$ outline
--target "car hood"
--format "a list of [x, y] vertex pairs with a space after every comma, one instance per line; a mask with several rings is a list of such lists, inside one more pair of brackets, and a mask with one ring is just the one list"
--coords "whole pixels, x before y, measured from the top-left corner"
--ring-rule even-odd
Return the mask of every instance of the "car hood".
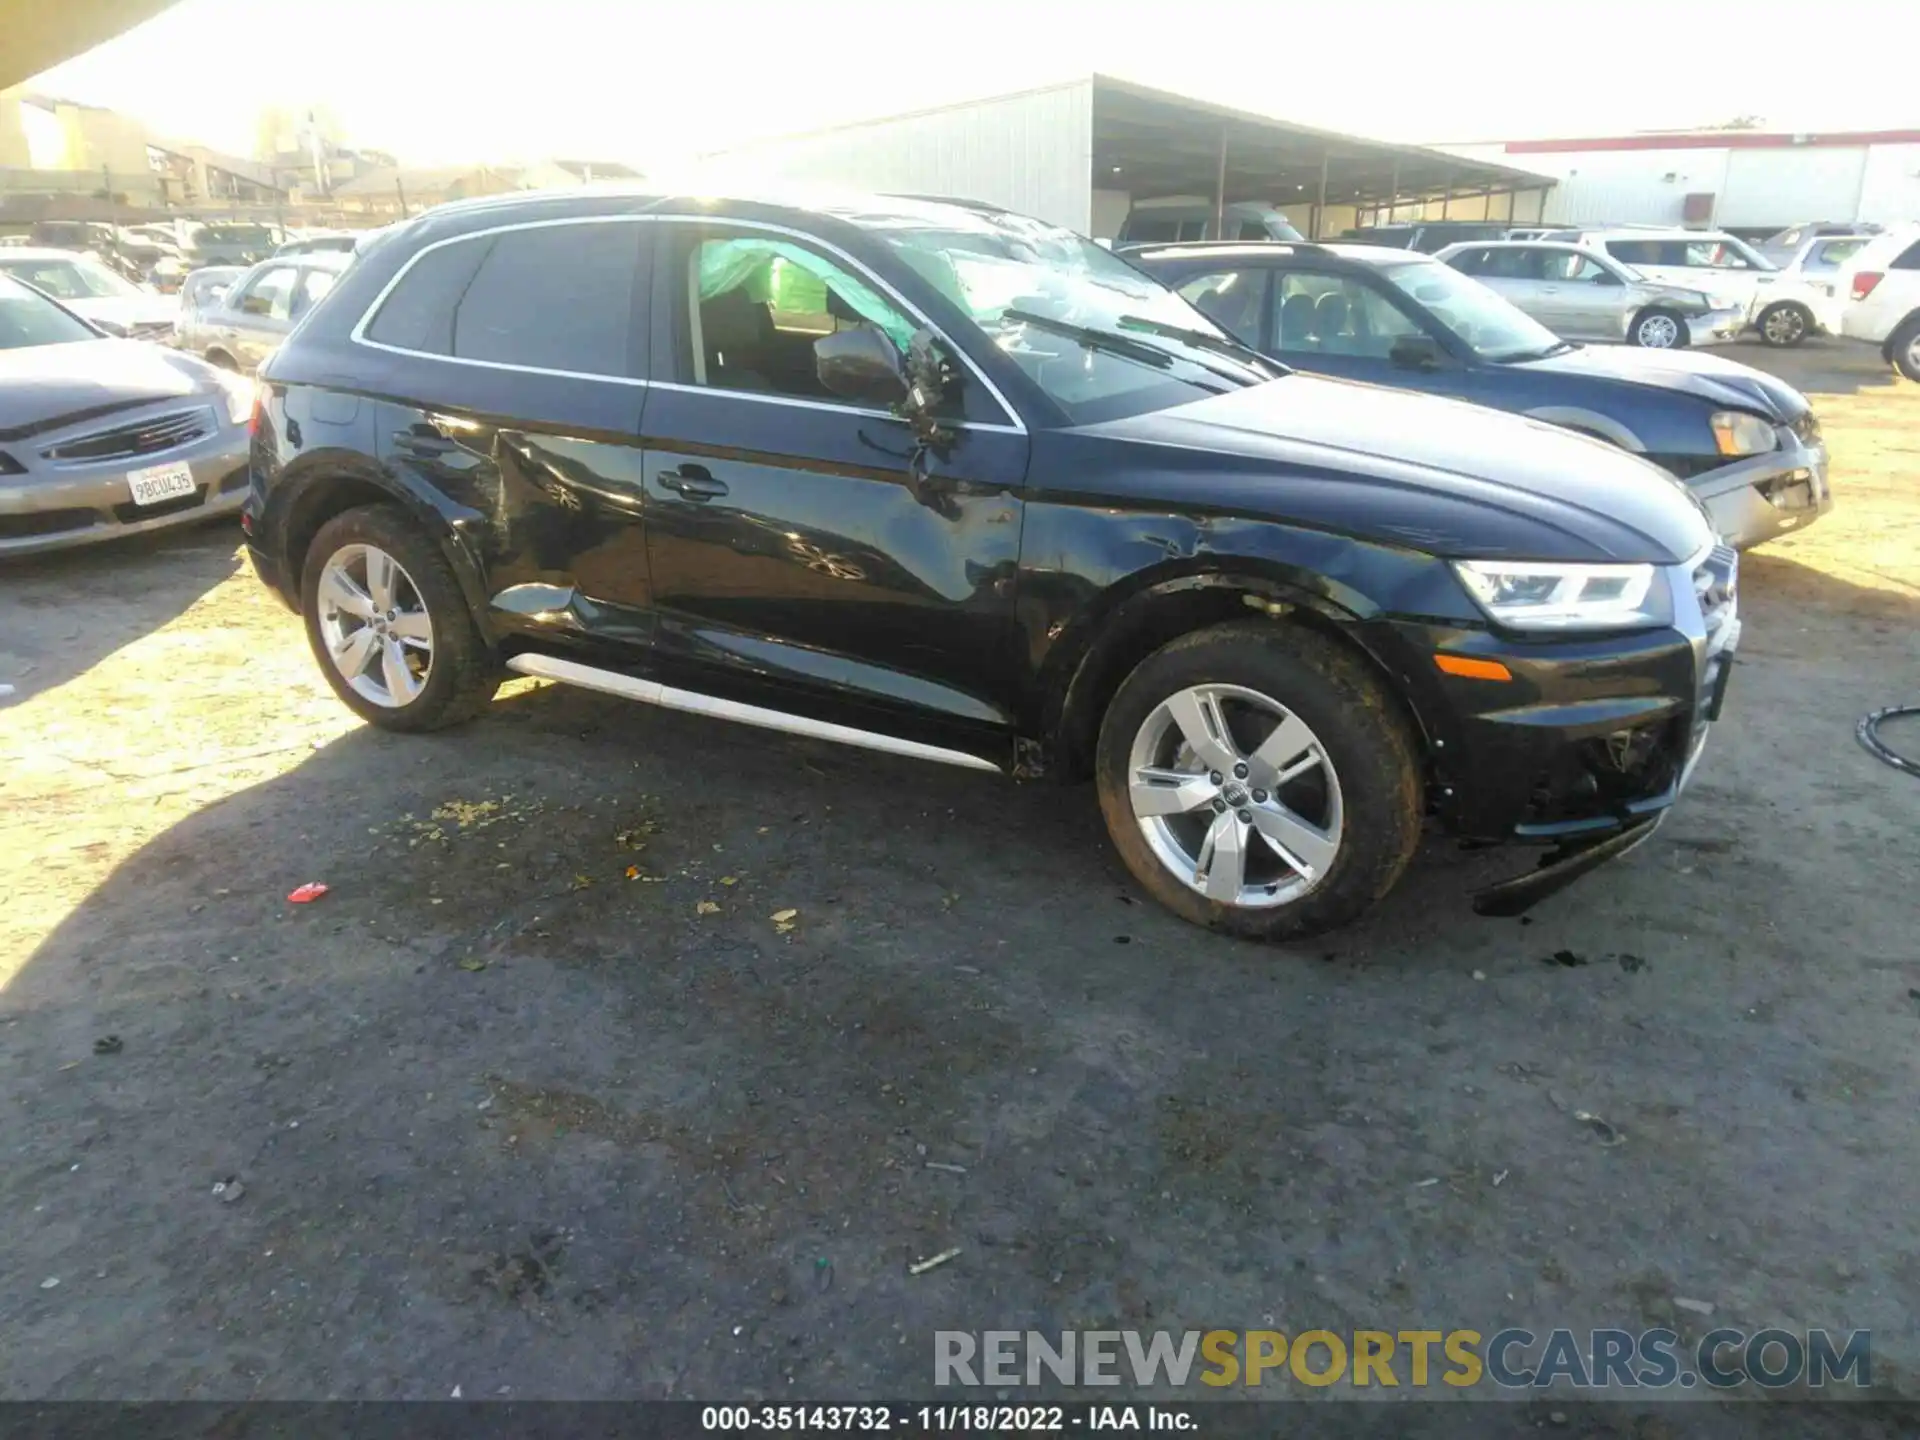
[[110, 322], [125, 327], [142, 324], [171, 324], [177, 312], [177, 303], [173, 299], [157, 295], [91, 297], [62, 301], [68, 308], [88, 320]]
[[[1298, 374], [1172, 408], [1087, 427], [1082, 433], [1151, 446], [1153, 477], [1170, 475], [1202, 505], [1290, 520], [1452, 557], [1679, 563], [1712, 542], [1712, 531], [1697, 501], [1672, 476], [1625, 451], [1549, 424], [1440, 397]], [[1165, 487], [1166, 479], [1147, 477], [1140, 483]]]
[[1695, 350], [1658, 350], [1613, 346], [1582, 346], [1546, 358], [1514, 363], [1513, 369], [1544, 373], [1567, 374], [1683, 392], [1714, 404], [1754, 411], [1779, 424], [1789, 424], [1801, 418], [1811, 407], [1802, 394], [1784, 382], [1738, 362]]
[[141, 341], [102, 340], [0, 350], [0, 440], [19, 440], [62, 425], [159, 401], [218, 393], [212, 370], [197, 358]]

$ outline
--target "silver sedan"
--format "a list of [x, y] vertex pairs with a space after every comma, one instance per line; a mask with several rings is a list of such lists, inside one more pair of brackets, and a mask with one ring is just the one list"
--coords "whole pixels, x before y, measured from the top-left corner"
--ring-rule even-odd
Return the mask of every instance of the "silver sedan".
[[238, 513], [246, 495], [253, 385], [189, 356], [147, 343], [110, 338], [32, 288], [0, 277], [0, 559], [73, 546]]
[[1744, 309], [1719, 309], [1701, 291], [1654, 282], [1633, 268], [1595, 249], [1567, 242], [1519, 242], [1465, 242], [1439, 251], [1436, 258], [1481, 281], [1563, 339], [1625, 343], [1660, 350], [1736, 340], [1747, 321]]

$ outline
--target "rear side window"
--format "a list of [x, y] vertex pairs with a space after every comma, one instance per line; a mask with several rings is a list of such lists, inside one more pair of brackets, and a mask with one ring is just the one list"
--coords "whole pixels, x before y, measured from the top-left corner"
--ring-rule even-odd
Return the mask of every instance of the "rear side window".
[[1266, 275], [1258, 269], [1211, 272], [1180, 281], [1176, 291], [1216, 324], [1249, 346], [1258, 347], [1261, 338], [1260, 329], [1266, 294]]
[[624, 376], [631, 372], [629, 349], [640, 226], [620, 223], [588, 223], [536, 228], [500, 234], [470, 283], [454, 317], [453, 351], [454, 357], [593, 375]]
[[1891, 263], [1889, 268], [1899, 270], [1920, 270], [1920, 241], [1916, 241], [1895, 258]]
[[454, 312], [495, 240], [490, 236], [443, 245], [422, 253], [406, 271], [375, 316], [365, 335], [370, 341], [410, 351], [443, 356], [452, 354]]

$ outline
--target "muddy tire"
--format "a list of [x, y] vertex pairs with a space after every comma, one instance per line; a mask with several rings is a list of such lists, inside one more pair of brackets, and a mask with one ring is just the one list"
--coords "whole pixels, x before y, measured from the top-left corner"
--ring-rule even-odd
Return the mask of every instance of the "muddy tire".
[[436, 730], [460, 723], [482, 710], [496, 689], [497, 672], [450, 565], [431, 538], [394, 506], [376, 505], [346, 511], [325, 523], [308, 548], [301, 583], [301, 608], [311, 648], [324, 675], [343, 702], [373, 725], [400, 732]]
[[1096, 787], [1109, 834], [1132, 875], [1161, 903], [1188, 921], [1246, 938], [1280, 940], [1307, 936], [1350, 922], [1390, 891], [1416, 851], [1423, 809], [1420, 755], [1411, 726], [1399, 705], [1365, 661], [1336, 642], [1304, 628], [1249, 619], [1184, 635], [1150, 655], [1123, 682], [1104, 715], [1096, 751]]

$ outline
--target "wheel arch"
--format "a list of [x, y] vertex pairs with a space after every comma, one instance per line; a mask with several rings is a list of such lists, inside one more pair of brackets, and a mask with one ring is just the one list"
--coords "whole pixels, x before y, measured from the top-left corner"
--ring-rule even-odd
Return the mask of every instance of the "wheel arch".
[[1526, 411], [1528, 417], [1575, 431], [1582, 432], [1636, 454], [1646, 454], [1646, 446], [1630, 427], [1609, 416], [1585, 407], [1555, 405], [1539, 407]]
[[351, 509], [384, 503], [400, 510], [439, 547], [458, 580], [470, 614], [484, 639], [492, 640], [482, 566], [460, 534], [460, 522], [468, 517], [467, 512], [449, 514], [441, 503], [415, 489], [389, 470], [373, 464], [351, 451], [318, 451], [304, 458], [299, 471], [282, 475], [281, 560], [297, 602], [307, 556], [316, 535], [327, 522]]
[[1424, 751], [1428, 732], [1392, 668], [1361, 639], [1358, 611], [1285, 575], [1255, 566], [1215, 566], [1160, 573], [1144, 578], [1076, 625], [1075, 641], [1052, 669], [1041, 726], [1047, 768], [1062, 779], [1084, 778], [1091, 770], [1101, 719], [1122, 682], [1149, 654], [1182, 635], [1228, 621], [1266, 614], [1276, 623], [1298, 624], [1321, 633], [1364, 660], [1401, 709]]

